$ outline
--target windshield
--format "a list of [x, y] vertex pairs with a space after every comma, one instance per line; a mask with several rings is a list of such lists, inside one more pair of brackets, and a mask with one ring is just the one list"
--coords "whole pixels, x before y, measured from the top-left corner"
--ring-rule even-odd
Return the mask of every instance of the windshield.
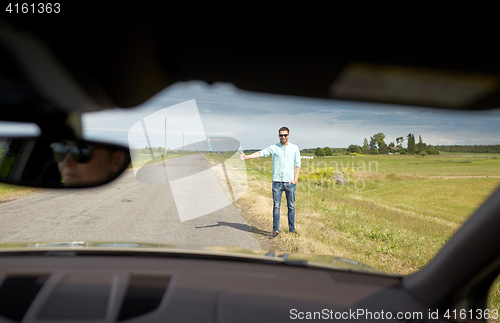
[[[114, 182], [100, 187], [83, 190], [49, 190], [20, 188], [2, 184], [2, 206], [3, 219], [1, 241], [9, 243], [71, 241], [152, 242], [166, 244], [195, 244], [205, 246], [235, 246], [239, 248], [269, 250], [296, 254], [337, 256], [355, 260], [388, 273], [405, 275], [422, 268], [500, 184], [500, 114], [498, 110], [479, 112], [461, 112], [401, 106], [268, 95], [242, 91], [229, 84], [208, 85], [202, 82], [176, 83], [135, 109], [119, 109], [85, 114], [82, 119], [84, 139], [120, 144], [129, 147], [132, 161], [127, 170]], [[35, 209], [38, 215], [34, 220], [31, 216]], [[280, 221], [276, 227], [276, 211]]]

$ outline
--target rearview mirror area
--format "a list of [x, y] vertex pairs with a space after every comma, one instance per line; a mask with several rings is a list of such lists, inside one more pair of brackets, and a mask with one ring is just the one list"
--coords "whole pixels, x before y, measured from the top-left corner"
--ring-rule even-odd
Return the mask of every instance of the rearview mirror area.
[[92, 187], [108, 183], [118, 177], [130, 164], [130, 153], [128, 148], [122, 146], [91, 141], [79, 140], [54, 139], [39, 137], [0, 137], [0, 182], [24, 186], [51, 188], [73, 188]]

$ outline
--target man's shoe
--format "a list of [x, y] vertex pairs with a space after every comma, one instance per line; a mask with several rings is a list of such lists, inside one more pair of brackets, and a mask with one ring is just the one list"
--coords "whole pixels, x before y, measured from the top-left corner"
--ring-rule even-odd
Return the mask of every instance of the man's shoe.
[[290, 231], [290, 233], [294, 235], [299, 236], [299, 234], [295, 231]]
[[277, 237], [279, 233], [280, 232], [275, 231], [273, 232], [272, 233], [269, 237], [269, 239], [272, 239]]

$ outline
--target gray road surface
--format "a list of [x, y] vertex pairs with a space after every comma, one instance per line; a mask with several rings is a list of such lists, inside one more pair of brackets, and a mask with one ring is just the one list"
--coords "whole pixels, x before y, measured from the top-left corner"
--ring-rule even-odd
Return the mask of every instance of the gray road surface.
[[[220, 189], [220, 184], [210, 170], [202, 155], [191, 155], [169, 161], [140, 168], [136, 179], [132, 170], [127, 170], [119, 179], [107, 185], [91, 189], [49, 190], [5, 203], [0, 204], [0, 242], [29, 242], [81, 240], [158, 242], [177, 243], [192, 243], [206, 245], [230, 245], [256, 249], [260, 246], [252, 235], [250, 226], [246, 224], [238, 209], [231, 204], [202, 216], [181, 222], [175, 201], [181, 208], [190, 205], [197, 209], [211, 203], [212, 199], [210, 195]], [[190, 176], [197, 180], [186, 183], [177, 181], [176, 191], [185, 190], [174, 198], [171, 185], [165, 185], [168, 180], [172, 182]]]

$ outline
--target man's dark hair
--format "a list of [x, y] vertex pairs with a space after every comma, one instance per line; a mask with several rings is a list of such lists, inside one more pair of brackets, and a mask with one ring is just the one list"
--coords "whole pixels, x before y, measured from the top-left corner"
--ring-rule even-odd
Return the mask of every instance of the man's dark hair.
[[281, 127], [278, 132], [279, 133], [282, 131], [287, 131], [288, 135], [290, 133], [289, 129], [286, 127]]

